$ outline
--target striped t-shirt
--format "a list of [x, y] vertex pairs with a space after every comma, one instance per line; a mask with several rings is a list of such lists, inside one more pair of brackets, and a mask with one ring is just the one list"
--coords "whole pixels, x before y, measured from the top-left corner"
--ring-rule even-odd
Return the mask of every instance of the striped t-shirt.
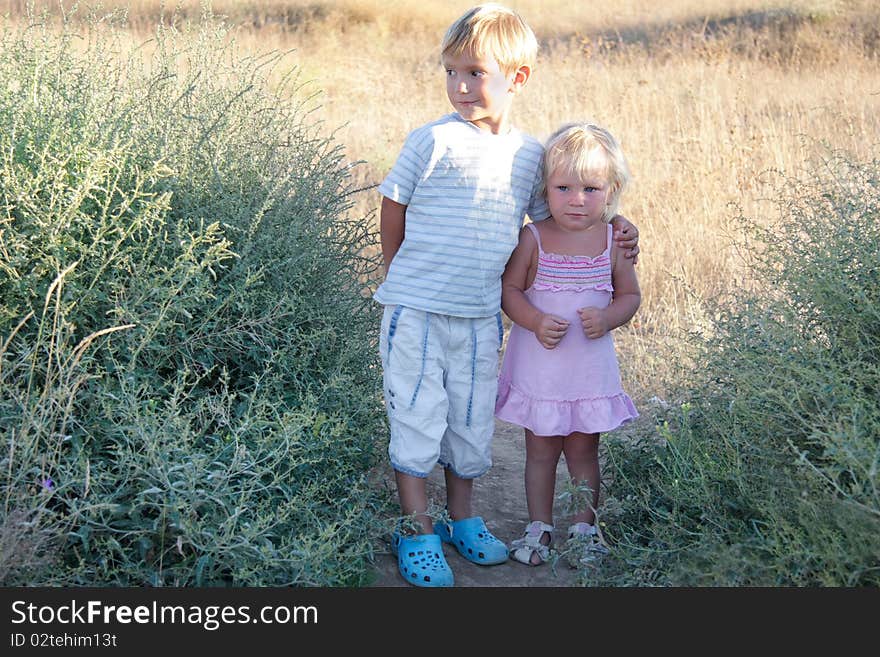
[[394, 167], [379, 187], [381, 195], [406, 206], [405, 238], [393, 259], [385, 281], [374, 294], [375, 300], [385, 305], [401, 305], [420, 310], [461, 317], [486, 317], [500, 311], [501, 277], [506, 263], [517, 242], [518, 234], [527, 213], [534, 221], [549, 217], [548, 207], [540, 192], [543, 147], [537, 140], [516, 130], [500, 136], [482, 130], [453, 113], [410, 132]]

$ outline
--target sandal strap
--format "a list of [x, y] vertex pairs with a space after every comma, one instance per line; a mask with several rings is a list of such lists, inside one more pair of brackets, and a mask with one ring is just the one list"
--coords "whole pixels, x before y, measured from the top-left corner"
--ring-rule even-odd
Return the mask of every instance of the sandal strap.
[[532, 521], [527, 524], [525, 531], [526, 534], [537, 534], [539, 537], [541, 533], [545, 532], [554, 532], [555, 527], [541, 521]]
[[598, 533], [595, 525], [584, 522], [572, 524], [568, 529], [569, 536], [584, 535], [595, 535]]
[[546, 532], [551, 534], [555, 527], [540, 521], [533, 521], [528, 524], [522, 537], [511, 542], [511, 552], [517, 551], [523, 549], [538, 552], [545, 562], [549, 554], [549, 546], [540, 542], [540, 537]]
[[541, 563], [548, 561], [550, 554], [549, 546], [539, 545], [537, 547], [529, 546], [517, 546], [512, 548], [510, 554], [511, 558], [522, 563], [533, 566], [538, 564], [532, 563], [531, 559], [533, 555], [537, 555]]
[[522, 537], [513, 541], [511, 545], [516, 547], [523, 546], [528, 546], [534, 548], [547, 547], [540, 543], [541, 536], [546, 532], [551, 534], [551, 539], [554, 527], [541, 521], [532, 521], [526, 527]]
[[534, 550], [549, 550], [549, 545], [545, 545], [541, 543], [539, 537], [529, 536], [523, 536], [525, 537], [511, 541], [511, 549], [528, 548]]

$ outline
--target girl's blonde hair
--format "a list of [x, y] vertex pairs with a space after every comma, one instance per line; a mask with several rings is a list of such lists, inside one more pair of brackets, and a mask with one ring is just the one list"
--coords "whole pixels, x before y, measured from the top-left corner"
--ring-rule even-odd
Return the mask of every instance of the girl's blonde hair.
[[479, 57], [490, 56], [496, 60], [504, 74], [510, 74], [523, 65], [533, 68], [537, 56], [538, 44], [534, 33], [521, 16], [514, 11], [499, 4], [490, 3], [473, 7], [454, 22], [447, 31], [441, 44], [441, 56], [457, 56], [463, 53], [471, 53]]
[[555, 172], [575, 175], [583, 179], [599, 177], [608, 183], [608, 195], [603, 220], [607, 223], [616, 215], [621, 195], [631, 179], [630, 171], [619, 142], [607, 129], [590, 123], [573, 123], [564, 125], [551, 135], [545, 146], [544, 165], [544, 185], [545, 193], [548, 178]]

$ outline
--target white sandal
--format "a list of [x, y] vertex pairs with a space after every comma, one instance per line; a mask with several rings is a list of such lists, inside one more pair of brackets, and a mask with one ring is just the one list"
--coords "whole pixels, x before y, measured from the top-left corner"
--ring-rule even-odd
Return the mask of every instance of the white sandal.
[[[511, 541], [510, 557], [515, 560], [524, 564], [534, 566], [543, 564], [550, 558], [550, 545], [544, 545], [539, 541], [545, 532], [550, 534], [552, 542], [552, 533], [554, 527], [540, 521], [532, 521], [527, 526], [522, 538]], [[537, 564], [532, 562], [533, 556], [537, 556], [539, 560]]]
[[588, 565], [610, 552], [597, 527], [593, 524], [581, 522], [569, 526], [568, 533], [567, 549], [571, 547], [575, 548], [573, 559], [570, 559], [570, 563], [573, 567], [577, 567], [577, 563]]

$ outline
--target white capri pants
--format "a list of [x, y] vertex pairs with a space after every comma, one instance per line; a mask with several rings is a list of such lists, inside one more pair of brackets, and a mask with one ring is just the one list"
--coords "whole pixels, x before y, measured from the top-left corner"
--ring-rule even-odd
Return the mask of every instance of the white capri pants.
[[381, 326], [380, 341], [385, 403], [390, 425], [389, 458], [395, 470], [418, 477], [426, 477], [438, 462], [461, 478], [477, 478], [491, 467], [491, 443], [494, 427], [494, 411], [497, 389], [498, 358], [503, 338], [503, 328], [500, 314], [484, 318], [463, 318], [427, 312], [397, 305], [385, 307]]

